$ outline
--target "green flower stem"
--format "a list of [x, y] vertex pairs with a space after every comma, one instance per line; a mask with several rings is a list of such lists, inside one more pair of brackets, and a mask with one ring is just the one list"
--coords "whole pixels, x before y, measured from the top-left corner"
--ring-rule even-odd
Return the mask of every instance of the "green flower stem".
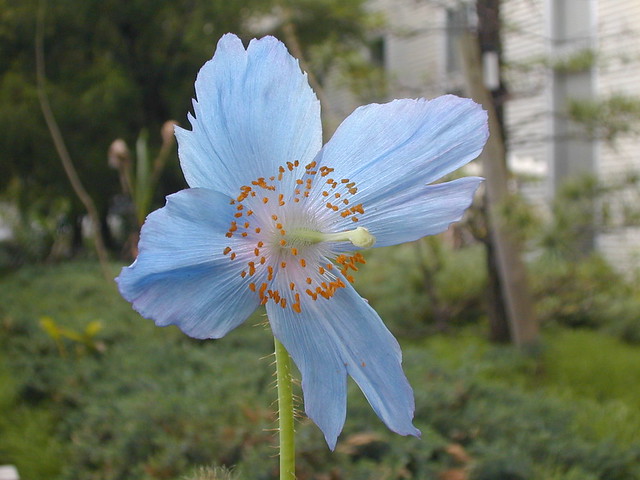
[[291, 361], [288, 353], [283, 345], [274, 337], [275, 346], [276, 368], [278, 399], [279, 421], [280, 465], [280, 480], [295, 480], [295, 456], [293, 396], [291, 370]]

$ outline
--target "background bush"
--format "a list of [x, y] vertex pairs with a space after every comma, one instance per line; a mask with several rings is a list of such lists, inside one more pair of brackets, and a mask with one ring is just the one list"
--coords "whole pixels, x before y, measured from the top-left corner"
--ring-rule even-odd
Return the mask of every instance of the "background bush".
[[[272, 340], [260, 311], [240, 328], [219, 341], [193, 341], [173, 327], [161, 329], [137, 316], [110, 285], [101, 280], [93, 263], [73, 263], [60, 266], [25, 268], [0, 280], [0, 375], [3, 387], [0, 397], [0, 463], [16, 463], [24, 479], [174, 479], [215, 475], [203, 466], [235, 466], [232, 478], [277, 479], [273, 369], [271, 365]], [[399, 437], [386, 429], [350, 381], [347, 422], [335, 453], [329, 452], [318, 428], [302, 416], [297, 426], [299, 479], [422, 479], [463, 472], [470, 479], [492, 478], [629, 480], [640, 477], [640, 415], [638, 408], [640, 351], [595, 331], [572, 331], [560, 326], [549, 330], [541, 357], [527, 357], [510, 348], [490, 345], [477, 334], [482, 324], [455, 328], [451, 333], [403, 339], [404, 366], [416, 393], [416, 425], [423, 431], [423, 439]], [[56, 340], [39, 324], [42, 316], [49, 316], [59, 327], [82, 333], [91, 322], [100, 321], [102, 328], [88, 342], [66, 337]], [[377, 288], [362, 274], [362, 290]], [[404, 253], [388, 251], [401, 260]]]

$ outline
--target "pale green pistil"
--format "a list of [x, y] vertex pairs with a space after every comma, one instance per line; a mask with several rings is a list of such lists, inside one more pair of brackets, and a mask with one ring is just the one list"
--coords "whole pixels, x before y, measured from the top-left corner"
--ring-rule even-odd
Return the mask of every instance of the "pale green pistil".
[[346, 241], [350, 242], [355, 246], [363, 248], [371, 248], [375, 243], [376, 239], [365, 227], [357, 227], [356, 229], [334, 233], [325, 233], [313, 230], [305, 229], [297, 229], [287, 233], [288, 243], [296, 245], [309, 245], [324, 242], [337, 242]]

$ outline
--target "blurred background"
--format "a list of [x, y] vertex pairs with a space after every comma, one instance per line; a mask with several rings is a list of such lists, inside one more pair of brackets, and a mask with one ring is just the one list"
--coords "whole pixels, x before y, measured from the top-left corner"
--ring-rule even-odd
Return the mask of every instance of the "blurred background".
[[139, 228], [148, 213], [162, 206], [166, 195], [186, 187], [178, 162], [172, 125], [188, 126], [195, 76], [223, 33], [236, 32], [244, 41], [269, 34], [277, 36], [299, 60], [322, 105], [325, 141], [355, 106], [406, 97], [433, 97], [447, 93], [474, 98], [489, 111], [492, 135], [482, 156], [456, 175], [479, 174], [487, 178], [466, 218], [443, 234], [406, 245], [370, 251], [355, 284], [361, 294], [370, 301], [403, 345], [405, 370], [416, 392], [416, 424], [423, 432], [423, 440], [393, 436], [383, 426], [351, 383], [346, 427], [335, 453], [329, 453], [317, 428], [301, 414], [298, 425], [298, 479], [581, 480], [626, 480], [640, 477], [640, 3], [611, 0], [154, 0], [0, 0], [0, 435], [0, 480], [277, 478], [272, 342], [262, 311], [223, 340], [202, 342], [139, 318], [119, 296], [112, 278], [135, 257]]

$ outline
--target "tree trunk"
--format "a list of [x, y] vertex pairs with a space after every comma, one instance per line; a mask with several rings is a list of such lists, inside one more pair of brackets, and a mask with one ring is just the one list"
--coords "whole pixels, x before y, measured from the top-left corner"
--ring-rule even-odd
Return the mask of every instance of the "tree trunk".
[[[500, 17], [500, 6], [501, 0], [482, 0], [476, 2], [476, 8], [478, 20], [478, 38], [481, 55], [494, 54], [498, 61], [498, 84], [491, 86], [490, 92], [492, 101], [500, 128], [504, 138], [503, 104], [506, 96], [506, 90], [500, 74], [500, 64], [502, 56], [501, 28]], [[488, 276], [487, 294], [488, 302], [489, 336], [490, 341], [498, 343], [510, 343], [509, 318], [506, 309], [506, 302], [502, 292], [497, 254], [489, 237], [485, 236], [484, 241], [486, 252], [486, 260]], [[486, 207], [488, 203], [485, 193], [485, 198], [483, 211], [484, 223], [488, 226]]]
[[490, 136], [483, 152], [480, 157], [486, 179], [485, 183], [487, 204], [488, 235], [497, 259], [499, 278], [509, 320], [511, 338], [514, 344], [520, 347], [530, 347], [537, 343], [539, 330], [534, 314], [532, 301], [529, 292], [525, 267], [520, 255], [520, 250], [517, 240], [512, 236], [499, 212], [499, 208], [508, 198], [506, 156], [502, 133], [492, 99], [483, 82], [481, 57], [477, 38], [470, 33], [464, 33], [460, 40], [460, 48], [467, 85], [470, 96], [488, 111]]

